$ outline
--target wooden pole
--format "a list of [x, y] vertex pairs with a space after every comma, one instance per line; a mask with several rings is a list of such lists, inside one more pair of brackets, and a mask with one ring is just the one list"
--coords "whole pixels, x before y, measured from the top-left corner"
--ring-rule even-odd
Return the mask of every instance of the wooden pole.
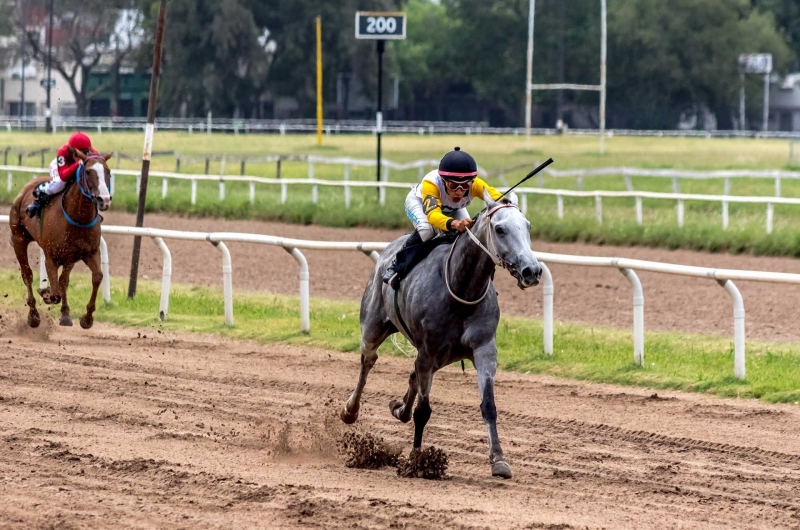
[[321, 29], [321, 16], [316, 16], [316, 61], [317, 81], [316, 85], [317, 93], [317, 145], [322, 146], [323, 113], [322, 94], [322, 52]]
[[[160, 71], [166, 6], [167, 0], [160, 0], [160, 6], [155, 46], [154, 50], [152, 71], [148, 107], [148, 122], [146, 126], [142, 161], [141, 180], [136, 221], [136, 227], [143, 227], [143, 222], [152, 147]], [[141, 236], [135, 236], [134, 242], [129, 283], [128, 298], [134, 298], [136, 291], [141, 243]]]

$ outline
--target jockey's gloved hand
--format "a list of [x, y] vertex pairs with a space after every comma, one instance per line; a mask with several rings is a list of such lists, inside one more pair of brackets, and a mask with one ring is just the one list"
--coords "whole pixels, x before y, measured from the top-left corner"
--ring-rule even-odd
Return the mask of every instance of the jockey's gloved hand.
[[465, 232], [466, 228], [471, 228], [473, 225], [473, 220], [470, 218], [460, 220], [453, 220], [451, 223], [451, 227], [455, 230], [461, 233]]

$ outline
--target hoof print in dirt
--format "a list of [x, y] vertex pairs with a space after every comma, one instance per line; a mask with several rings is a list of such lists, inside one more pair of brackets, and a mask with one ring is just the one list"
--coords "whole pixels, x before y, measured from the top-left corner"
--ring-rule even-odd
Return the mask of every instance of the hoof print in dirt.
[[368, 433], [364, 434], [349, 432], [344, 434], [338, 443], [339, 452], [345, 457], [345, 467], [369, 469], [377, 469], [386, 466], [397, 466], [400, 451], [390, 448], [382, 438]]
[[401, 458], [396, 470], [399, 476], [407, 478], [420, 478], [437, 480], [445, 478], [448, 464], [448, 459], [447, 455], [444, 451], [433, 446], [431, 446], [423, 450], [417, 449], [413, 449], [407, 458]]

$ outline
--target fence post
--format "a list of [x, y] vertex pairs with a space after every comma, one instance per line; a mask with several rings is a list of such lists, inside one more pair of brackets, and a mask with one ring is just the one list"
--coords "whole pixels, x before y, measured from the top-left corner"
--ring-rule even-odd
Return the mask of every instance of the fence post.
[[162, 255], [162, 277], [161, 292], [159, 316], [160, 320], [164, 321], [168, 313], [171, 279], [171, 253], [161, 237], [154, 237], [153, 240], [156, 245], [160, 248]]
[[[314, 164], [311, 160], [308, 163], [308, 176], [309, 180], [314, 180]], [[316, 204], [318, 201], [318, 187], [315, 183], [312, 187], [312, 202]]]
[[683, 199], [678, 199], [677, 204], [677, 208], [678, 226], [682, 228], [684, 225], [684, 203]]
[[636, 216], [638, 226], [643, 224], [642, 198], [641, 196], [636, 196]]
[[167, 196], [168, 188], [168, 180], [165, 176], [162, 180], [162, 197], [164, 200]]
[[240, 162], [240, 176], [244, 176], [245, 174], [245, 163], [246, 163], [245, 159], [242, 159]]
[[179, 156], [176, 156], [175, 162], [176, 162], [175, 168], [175, 172], [178, 173], [180, 173], [181, 165], [181, 160]]
[[642, 285], [637, 275], [633, 270], [625, 268], [619, 268], [620, 272], [628, 279], [633, 289], [633, 307], [634, 327], [633, 331], [634, 339], [634, 363], [642, 367], [644, 363], [644, 298]]
[[[385, 205], [386, 195], [386, 188], [383, 186], [379, 186], [379, 201], [381, 205]], [[388, 182], [389, 170], [388, 166], [384, 165], [383, 172], [381, 180], [382, 183]]]
[[634, 191], [631, 177], [628, 173], [626, 168], [623, 167], [623, 176], [625, 184], [627, 191]]
[[222, 201], [225, 199], [225, 181], [221, 178], [219, 182], [219, 200]]
[[142, 181], [141, 173], [138, 173], [136, 177], [136, 195], [139, 196], [141, 187], [141, 179]]
[[48, 285], [48, 279], [47, 272], [45, 264], [45, 258], [43, 250], [40, 247], [40, 289], [45, 289]]
[[578, 175], [577, 178], [577, 190], [579, 191], [584, 191], [583, 175]]
[[596, 216], [598, 224], [602, 224], [602, 198], [599, 193], [595, 193], [596, 211]]
[[767, 234], [771, 234], [773, 230], [774, 205], [774, 204], [770, 202], [767, 203], [766, 224], [766, 230]]
[[542, 188], [544, 188], [544, 176], [543, 172], [540, 172], [537, 176], [537, 187], [541, 189]]
[[111, 303], [110, 284], [109, 261], [107, 243], [101, 235], [100, 242], [100, 248], [101, 270], [103, 277], [101, 285], [101, 289], [104, 302], [107, 303]]
[[678, 178], [676, 177], [672, 177], [672, 183], [673, 193], [677, 194], [680, 193], [679, 189], [679, 185]]
[[255, 182], [251, 181], [250, 180], [249, 187], [249, 194], [250, 204], [254, 204], [255, 200]]
[[722, 201], [722, 220], [723, 230], [727, 230], [729, 223], [729, 201]]
[[191, 183], [191, 204], [194, 205], [196, 204], [197, 192], [197, 180], [192, 178]]
[[558, 219], [563, 219], [563, 197], [561, 194], [557, 194], [557, 211]]
[[222, 255], [223, 289], [226, 325], [234, 325], [233, 306], [232, 279], [232, 265], [230, 253], [223, 241], [211, 241], [211, 243], [219, 249]]
[[746, 372], [745, 367], [745, 310], [742, 297], [738, 289], [731, 280], [717, 280], [718, 284], [722, 286], [728, 293], [733, 301], [734, 311], [734, 374], [736, 378], [741, 380], [745, 379]]
[[276, 178], [279, 179], [281, 178], [281, 158], [279, 157], [276, 162]]
[[730, 195], [731, 184], [729, 176], [724, 179], [724, 190], [723, 194], [727, 196], [728, 195]]
[[309, 272], [307, 260], [300, 250], [296, 248], [283, 248], [295, 258], [300, 268], [299, 274], [300, 286], [300, 307], [301, 329], [301, 333], [308, 333], [310, 329], [309, 288]]
[[210, 164], [210, 160], [207, 156], [205, 159], [205, 174], [208, 175], [209, 173]]
[[527, 194], [522, 192], [520, 193], [521, 197], [521, 210], [523, 214], [527, 214]]
[[285, 182], [281, 182], [281, 204], [285, 204], [287, 200], [287, 186]]
[[775, 179], [775, 196], [777, 197], [781, 197], [781, 179], [779, 175]]
[[552, 275], [545, 263], [541, 262], [543, 285], [542, 289], [543, 293], [543, 345], [544, 353], [553, 356], [553, 315], [554, 285]]
[[13, 185], [13, 175], [11, 171], [8, 171], [7, 176], [7, 192], [11, 192]]
[[350, 173], [350, 164], [346, 163], [344, 166], [344, 183], [345, 181], [344, 190], [344, 196], [345, 206], [348, 210], [350, 207], [351, 198], [350, 193], [350, 188], [348, 184]]

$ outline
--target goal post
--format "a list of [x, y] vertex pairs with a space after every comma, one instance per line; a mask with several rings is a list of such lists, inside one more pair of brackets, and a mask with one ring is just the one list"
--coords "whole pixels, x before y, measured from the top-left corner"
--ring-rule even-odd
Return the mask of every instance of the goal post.
[[532, 110], [531, 91], [536, 90], [575, 90], [596, 91], [600, 94], [599, 109], [599, 123], [600, 141], [599, 146], [600, 154], [604, 154], [605, 125], [606, 117], [606, 85], [607, 63], [607, 9], [606, 0], [600, 0], [601, 8], [601, 52], [600, 85], [566, 83], [546, 84], [532, 84], [534, 42], [535, 0], [529, 0], [528, 41], [527, 53], [525, 126], [526, 130], [526, 146], [530, 150], [531, 122], [531, 114]]

